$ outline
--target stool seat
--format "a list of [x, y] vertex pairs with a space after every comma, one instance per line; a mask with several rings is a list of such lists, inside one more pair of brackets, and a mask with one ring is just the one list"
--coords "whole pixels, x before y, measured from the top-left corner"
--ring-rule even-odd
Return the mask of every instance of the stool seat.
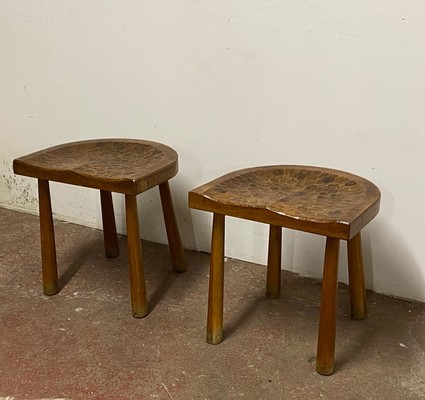
[[375, 217], [379, 210], [380, 193], [378, 188], [368, 180], [346, 172], [318, 167], [286, 165], [275, 165], [250, 168], [232, 172], [210, 182], [190, 192], [189, 197], [190, 207], [281, 226], [342, 239], [349, 239], [356, 235], [362, 228]]
[[143, 140], [129, 139], [95, 139], [58, 145], [15, 159], [13, 163], [14, 172], [21, 175], [38, 178], [40, 228], [42, 260], [43, 292], [47, 295], [55, 295], [59, 290], [54, 231], [49, 183], [51, 181], [98, 189], [100, 194], [105, 251], [107, 257], [111, 258], [119, 256], [119, 250], [112, 196], [112, 192], [123, 193], [125, 197], [127, 241], [132, 312], [134, 317], [144, 317], [148, 313], [138, 215], [137, 195], [155, 186], [159, 187], [161, 201], [173, 268], [177, 272], [186, 271], [186, 263], [174, 211], [168, 180], [178, 173], [178, 156], [174, 150], [160, 143]]
[[318, 234], [326, 236], [316, 366], [317, 372], [323, 375], [333, 374], [334, 366], [336, 323], [336, 299], [338, 279], [338, 267], [339, 243], [341, 239], [347, 240], [347, 248], [350, 290], [351, 314], [354, 319], [365, 319], [367, 314], [366, 299], [361, 241], [361, 230], [378, 214], [380, 201], [380, 191], [374, 184], [363, 178], [349, 173], [332, 169], [308, 166], [286, 165], [276, 165], [250, 168], [232, 172], [195, 189], [189, 193], [189, 207], [214, 213], [213, 220], [207, 320], [207, 342], [211, 344], [221, 343], [223, 336], [223, 313], [225, 221], [226, 215], [270, 224], [267, 267], [266, 296], [273, 298], [280, 297], [281, 277], [281, 255], [282, 227]]
[[15, 159], [13, 164], [15, 173], [32, 177], [65, 183], [128, 194], [138, 194], [170, 179], [178, 173], [178, 157], [176, 152], [169, 147], [162, 144], [144, 140], [120, 139], [97, 139], [59, 145], [46, 149]]

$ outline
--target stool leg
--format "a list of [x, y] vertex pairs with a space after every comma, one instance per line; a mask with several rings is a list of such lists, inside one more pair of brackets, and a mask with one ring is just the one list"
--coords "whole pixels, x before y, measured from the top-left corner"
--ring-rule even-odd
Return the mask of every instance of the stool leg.
[[178, 229], [169, 185], [168, 181], [167, 181], [159, 185], [159, 188], [163, 212], [170, 252], [171, 259], [174, 271], [178, 272], [182, 272], [186, 271], [187, 267], [184, 255], [184, 251]]
[[321, 295], [320, 317], [316, 365], [316, 371], [322, 375], [332, 375], [334, 367], [335, 346], [336, 328], [336, 305], [338, 282], [338, 267], [339, 245], [339, 239], [328, 237], [326, 243], [325, 257]]
[[282, 233], [282, 229], [280, 226], [270, 225], [269, 234], [268, 260], [267, 269], [267, 280], [266, 293], [267, 297], [272, 298], [276, 298], [280, 297], [281, 279], [281, 251]]
[[56, 255], [55, 244], [55, 239], [53, 222], [49, 184], [49, 180], [38, 179], [39, 211], [42, 261], [42, 269], [43, 291], [45, 295], [55, 295], [58, 291], [58, 279]]
[[360, 232], [347, 242], [348, 257], [349, 282], [351, 309], [351, 314], [353, 319], [364, 320], [367, 316], [367, 309], [366, 294], [364, 273], [361, 240], [361, 234]]
[[223, 333], [223, 300], [224, 278], [224, 248], [225, 226], [225, 216], [220, 214], [214, 214], [213, 221], [212, 239], [210, 268], [209, 289], [208, 306], [207, 329], [207, 342], [210, 344], [218, 344], [222, 341]]
[[103, 233], [104, 237], [104, 244], [106, 257], [111, 258], [115, 258], [119, 256], [119, 247], [114, 212], [112, 196], [111, 192], [102, 190], [100, 190], [101, 205], [102, 215]]
[[142, 252], [139, 228], [137, 200], [135, 195], [129, 195], [125, 194], [126, 212], [127, 238], [129, 265], [130, 287], [131, 295], [132, 313], [134, 317], [139, 318], [146, 316], [148, 312], [145, 287], [144, 270], [142, 258]]

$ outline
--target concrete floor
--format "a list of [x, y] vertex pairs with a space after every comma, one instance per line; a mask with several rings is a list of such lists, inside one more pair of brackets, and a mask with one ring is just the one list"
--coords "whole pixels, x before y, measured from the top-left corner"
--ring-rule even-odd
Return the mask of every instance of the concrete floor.
[[369, 318], [365, 321], [350, 320], [347, 287], [340, 285], [337, 328], [336, 371], [330, 378], [315, 373], [315, 358], [319, 305], [320, 282], [283, 272], [283, 297], [273, 300], [265, 298], [265, 267], [230, 259], [226, 262], [225, 339], [219, 346], [205, 344], [205, 329], [209, 258], [207, 254], [186, 252], [190, 268], [184, 275], [171, 272], [167, 246], [143, 242], [150, 313], [145, 319], [131, 318], [125, 238], [120, 238], [122, 253], [118, 259], [106, 259], [103, 255], [102, 232], [63, 222], [55, 223], [57, 251], [62, 290], [57, 296], [45, 297], [41, 291], [38, 219], [31, 215], [0, 209], [1, 238], [0, 243], [0, 399], [102, 399], [345, 399], [425, 399], [425, 305], [368, 292]]

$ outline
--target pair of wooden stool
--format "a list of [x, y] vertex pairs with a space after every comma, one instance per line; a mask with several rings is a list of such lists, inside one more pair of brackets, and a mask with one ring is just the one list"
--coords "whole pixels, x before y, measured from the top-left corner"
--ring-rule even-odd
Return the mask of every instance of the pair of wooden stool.
[[[270, 297], [278, 297], [280, 293], [282, 227], [319, 234], [327, 236], [323, 276], [316, 369], [319, 374], [332, 375], [334, 364], [336, 321], [336, 303], [339, 244], [341, 239], [348, 242], [349, 281], [352, 318], [364, 319], [367, 314], [360, 231], [379, 212], [380, 192], [374, 184], [360, 177], [341, 171], [315, 167], [282, 165], [252, 168], [233, 172], [189, 192], [189, 207], [214, 213], [211, 252], [207, 327], [207, 342], [213, 344], [221, 343], [223, 335], [224, 237], [226, 215], [270, 224], [266, 293]], [[186, 270], [184, 253], [176, 221], [168, 182], [178, 171], [178, 157], [174, 150], [162, 144], [140, 140], [106, 139], [70, 143], [46, 149], [14, 160], [14, 173], [38, 179], [43, 285], [44, 294], [54, 295], [59, 291], [49, 181], [53, 181], [94, 188], [100, 190], [105, 252], [107, 257], [116, 257], [119, 253], [111, 191], [125, 194], [127, 234], [132, 312], [134, 317], [144, 317], [148, 314], [136, 196], [155, 186], [159, 188], [173, 268], [179, 272]]]

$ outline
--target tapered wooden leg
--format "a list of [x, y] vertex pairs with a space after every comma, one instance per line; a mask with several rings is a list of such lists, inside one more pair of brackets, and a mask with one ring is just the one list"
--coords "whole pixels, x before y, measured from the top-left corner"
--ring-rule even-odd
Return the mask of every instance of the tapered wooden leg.
[[187, 266], [184, 255], [184, 251], [179, 232], [176, 220], [170, 189], [168, 181], [167, 181], [159, 185], [159, 188], [163, 212], [170, 252], [171, 259], [174, 271], [179, 272], [186, 272]]
[[42, 265], [43, 292], [47, 295], [55, 295], [58, 291], [58, 279], [54, 230], [51, 203], [49, 185], [49, 181], [40, 179], [38, 181], [39, 207], [40, 229], [41, 243]]
[[129, 269], [132, 311], [133, 317], [140, 318], [146, 316], [148, 311], [145, 286], [144, 271], [142, 256], [142, 252], [139, 228], [137, 201], [136, 196], [125, 194], [126, 211], [127, 239], [129, 265]]
[[272, 298], [276, 298], [280, 296], [281, 280], [281, 251], [282, 233], [282, 229], [280, 226], [270, 225], [269, 232], [268, 262], [267, 267], [267, 282], [266, 293], [267, 297]]
[[349, 282], [351, 309], [351, 314], [353, 319], [364, 320], [367, 316], [367, 309], [366, 294], [364, 273], [361, 240], [361, 234], [360, 232], [347, 242], [348, 257]]
[[104, 244], [106, 257], [111, 258], [115, 258], [119, 256], [119, 247], [113, 206], [112, 195], [109, 191], [100, 190], [101, 205], [102, 213], [103, 232], [104, 238]]
[[339, 239], [328, 237], [326, 243], [325, 257], [321, 295], [319, 330], [317, 352], [316, 369], [319, 374], [324, 375], [329, 375], [333, 374], [335, 351], [336, 323], [336, 304], [337, 296], [339, 243]]
[[210, 268], [209, 289], [208, 306], [207, 329], [207, 342], [211, 344], [218, 344], [222, 341], [223, 335], [223, 301], [224, 279], [224, 248], [225, 226], [225, 216], [220, 214], [214, 214], [213, 221], [212, 239]]

